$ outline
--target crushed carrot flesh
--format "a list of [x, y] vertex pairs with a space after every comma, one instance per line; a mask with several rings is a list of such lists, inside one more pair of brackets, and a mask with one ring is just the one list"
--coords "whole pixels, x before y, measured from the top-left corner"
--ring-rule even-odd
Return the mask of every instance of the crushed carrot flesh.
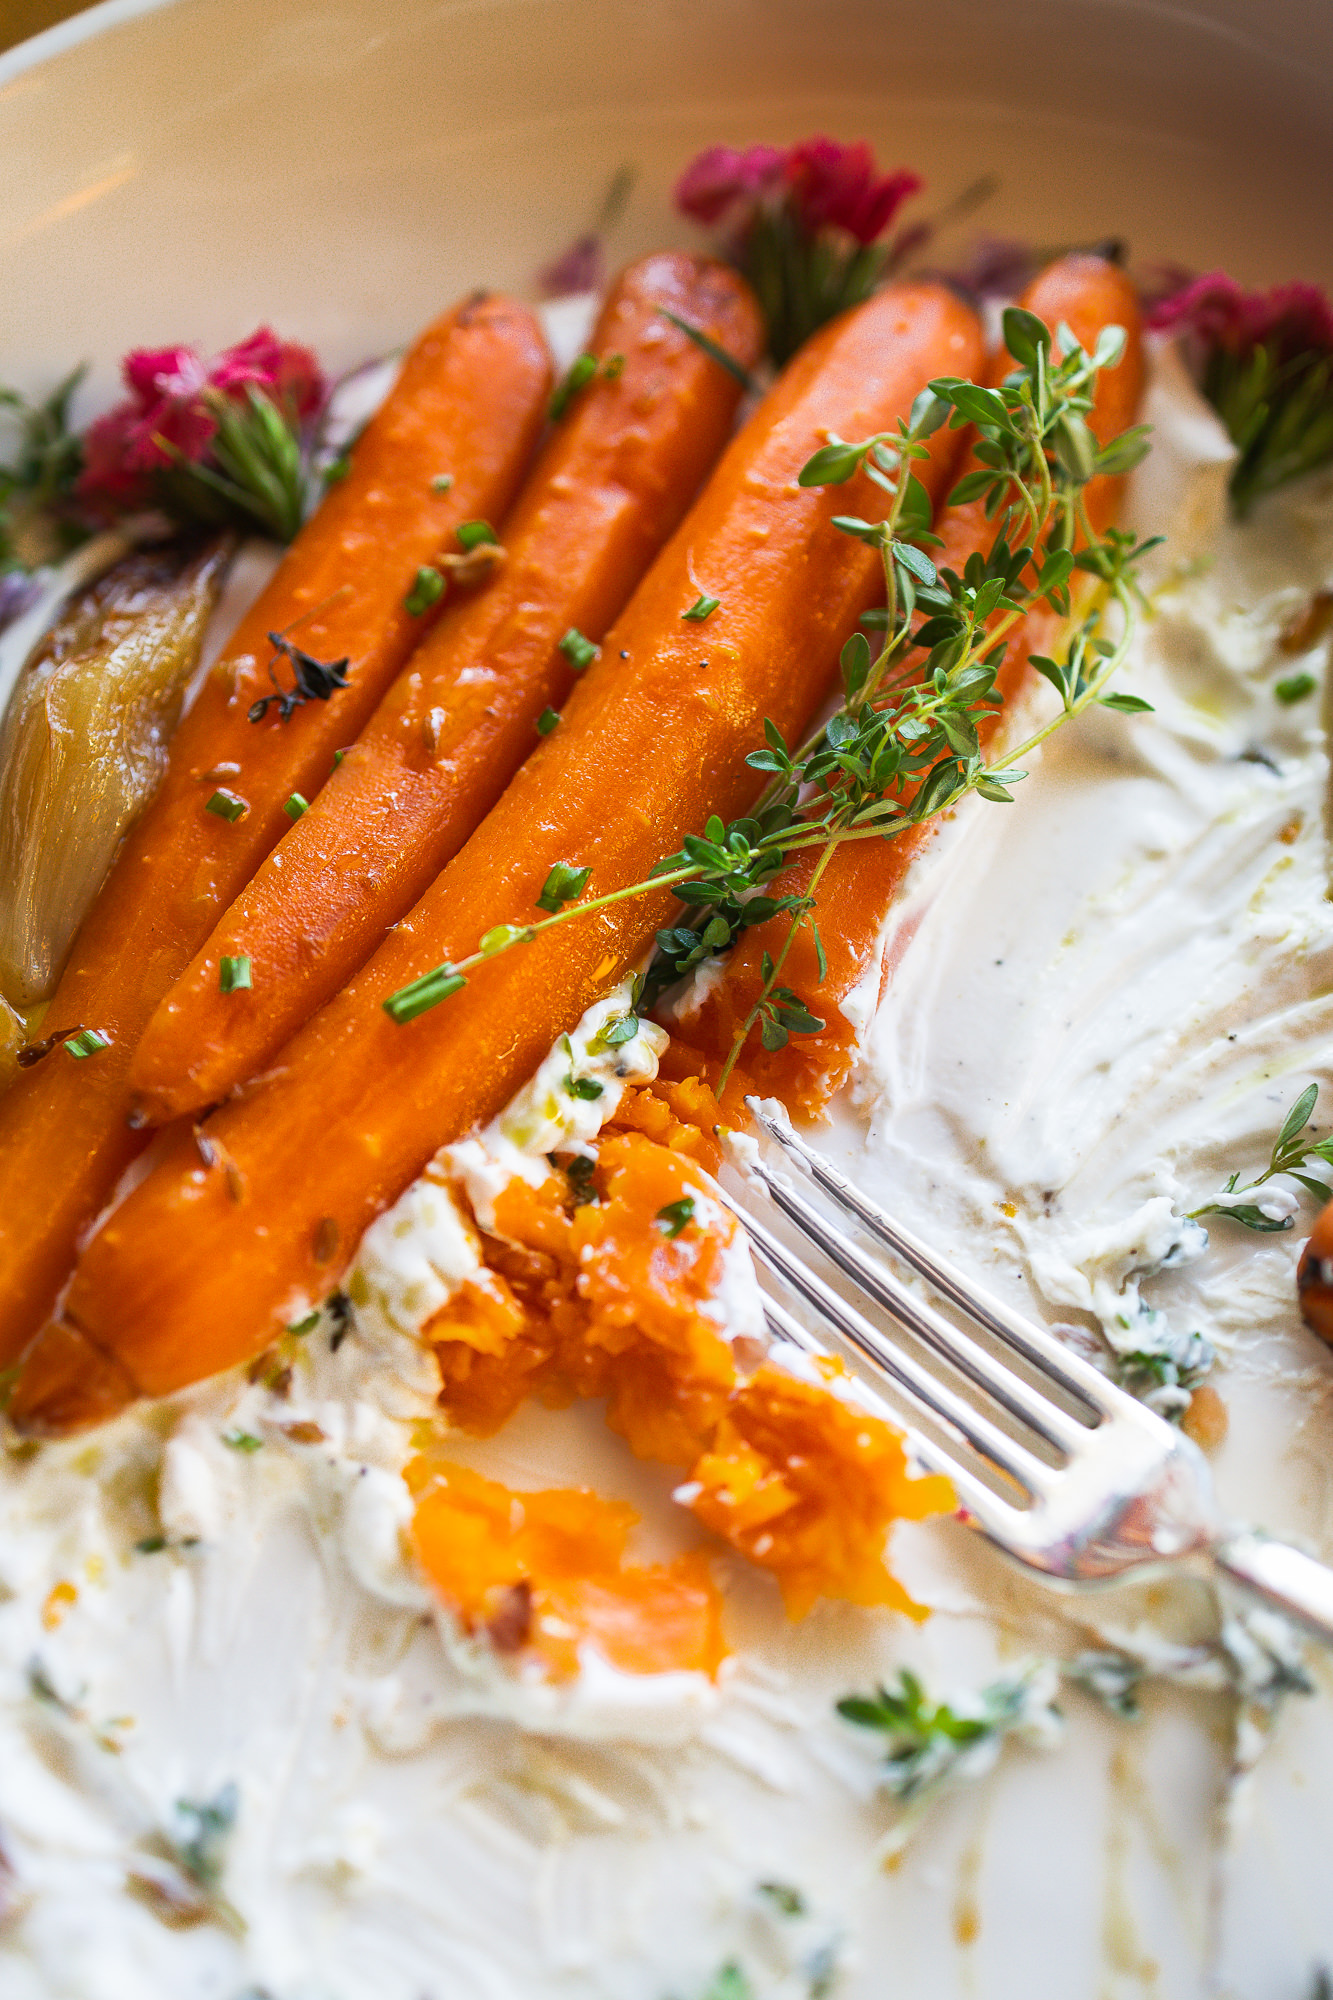
[[553, 1678], [568, 1679], [579, 1671], [581, 1647], [589, 1645], [621, 1671], [643, 1674], [689, 1669], [713, 1676], [725, 1655], [719, 1595], [702, 1554], [685, 1555], [668, 1564], [636, 1567], [624, 1562], [627, 1537], [639, 1518], [633, 1508], [579, 1488], [518, 1493], [463, 1466], [424, 1455], [409, 1462], [404, 1475], [416, 1501], [412, 1533], [418, 1557], [432, 1582], [469, 1632], [483, 1632], [498, 1652], [535, 1652]]
[[[839, 1363], [822, 1363], [823, 1381], [808, 1381], [770, 1363], [748, 1374], [725, 1335], [713, 1305], [737, 1223], [711, 1195], [693, 1131], [710, 1141], [720, 1114], [711, 1090], [697, 1079], [677, 1078], [626, 1094], [602, 1137], [597, 1159], [573, 1175], [555, 1171], [537, 1188], [515, 1179], [495, 1199], [495, 1231], [482, 1237], [485, 1272], [451, 1299], [426, 1330], [440, 1360], [443, 1404], [452, 1422], [475, 1435], [489, 1435], [530, 1395], [560, 1408], [576, 1397], [604, 1397], [609, 1421], [638, 1455], [686, 1468], [688, 1503], [706, 1526], [779, 1580], [790, 1615], [802, 1616], [821, 1594], [916, 1611], [884, 1563], [892, 1520], [949, 1511], [956, 1503], [947, 1480], [911, 1477], [897, 1431], [838, 1391]], [[663, 1219], [687, 1200], [695, 1207], [678, 1234]]]

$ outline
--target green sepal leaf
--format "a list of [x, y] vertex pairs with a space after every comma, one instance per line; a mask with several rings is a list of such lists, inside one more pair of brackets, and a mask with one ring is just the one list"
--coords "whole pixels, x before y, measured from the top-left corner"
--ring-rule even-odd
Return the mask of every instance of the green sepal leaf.
[[1113, 692], [1097, 697], [1098, 704], [1126, 714], [1151, 713], [1155, 712], [1153, 705], [1142, 698], [1127, 693]]

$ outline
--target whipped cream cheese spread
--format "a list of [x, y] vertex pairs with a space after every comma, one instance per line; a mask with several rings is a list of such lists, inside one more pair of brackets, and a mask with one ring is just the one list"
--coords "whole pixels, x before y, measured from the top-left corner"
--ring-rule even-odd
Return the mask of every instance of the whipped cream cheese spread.
[[[492, 1126], [449, 1149], [366, 1234], [341, 1308], [311, 1314], [260, 1380], [230, 1375], [60, 1445], [8, 1444], [0, 1466], [0, 1995], [9, 2000], [679, 2000], [1071, 1995], [1302, 1994], [1333, 1941], [1323, 1877], [1333, 1842], [1333, 1713], [1328, 1665], [1263, 1618], [1224, 1622], [1202, 1583], [1061, 1600], [952, 1522], [899, 1525], [892, 1560], [929, 1622], [827, 1602], [792, 1626], [771, 1579], [719, 1550], [732, 1655], [720, 1674], [625, 1675], [588, 1652], [573, 1683], [535, 1682], [459, 1632], [413, 1565], [402, 1468], [435, 1408], [436, 1366], [415, 1335], [481, 1261], [476, 1220], [513, 1174], [540, 1179], [547, 1151], [588, 1148], [627, 1084], [653, 1076], [663, 1037], [649, 1025], [619, 1048], [591, 1047], [624, 992], [593, 1008]], [[1315, 1209], [1303, 1196], [1291, 1232], [1260, 1236], [1198, 1208], [1262, 1170], [1286, 1108], [1314, 1080], [1320, 1132], [1333, 1120], [1333, 905], [1327, 900], [1326, 763], [1319, 694], [1284, 703], [1275, 684], [1324, 658], [1282, 650], [1314, 591], [1333, 585], [1333, 476], [1287, 489], [1240, 525], [1225, 519], [1226, 440], [1169, 353], [1158, 354], [1148, 412], [1160, 443], [1135, 485], [1138, 525], [1170, 533], [1124, 687], [1154, 704], [1148, 716], [1094, 712], [1050, 743], [1012, 804], [960, 812], [915, 869], [884, 939], [893, 977], [860, 993], [861, 1061], [821, 1144], [915, 1228], [1113, 1368], [1146, 1351], [1217, 1391], [1230, 1423], [1213, 1463], [1225, 1508], [1333, 1555], [1333, 1369], [1294, 1307], [1294, 1263]], [[632, 1559], [658, 1562], [701, 1542], [665, 1467], [637, 1463], [592, 1407], [523, 1410], [490, 1441], [449, 1441], [457, 1460], [515, 1487], [587, 1485], [640, 1509]], [[888, 1797], [878, 1742], [834, 1711], [908, 1666], [964, 1717], [985, 1712], [979, 1688], [1010, 1683], [1014, 1745], [979, 1748], [917, 1807]], [[761, 1333], [756, 1280], [739, 1251], [711, 1307], [732, 1336]], [[560, 1087], [571, 1074], [603, 1085], [595, 1101]]]

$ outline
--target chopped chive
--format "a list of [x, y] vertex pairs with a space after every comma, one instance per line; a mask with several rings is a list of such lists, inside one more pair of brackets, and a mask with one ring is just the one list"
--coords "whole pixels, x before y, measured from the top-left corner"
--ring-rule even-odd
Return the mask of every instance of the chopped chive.
[[251, 990], [251, 958], [245, 955], [229, 956], [223, 955], [220, 960], [219, 983], [221, 992], [227, 994], [240, 990]]
[[445, 473], [434, 477], [431, 482], [432, 491], [442, 494], [449, 492], [454, 484], [454, 478], [452, 474]]
[[[291, 820], [296, 821], [309, 809], [309, 802], [298, 792], [293, 792], [285, 802], [283, 809], [285, 813]], [[337, 753], [339, 757], [343, 753]]]
[[248, 1454], [258, 1451], [262, 1446], [262, 1439], [237, 1427], [221, 1435], [221, 1441], [230, 1448]]
[[553, 866], [537, 899], [537, 906], [553, 913], [582, 894], [591, 874], [591, 866], [579, 867], [559, 861]]
[[455, 973], [447, 962], [389, 996], [382, 1004], [384, 1010], [398, 1024], [406, 1024], [463, 988], [468, 981], [461, 975]]
[[82, 1060], [110, 1046], [111, 1038], [97, 1029], [86, 1029], [65, 1040], [63, 1045], [69, 1055], [77, 1060]]
[[755, 387], [753, 378], [743, 365], [699, 328], [667, 308], [658, 306], [657, 311], [696, 344], [700, 349], [729, 373], [748, 391]]
[[1306, 672], [1301, 672], [1274, 683], [1274, 693], [1278, 700], [1285, 705], [1291, 705], [1304, 699], [1314, 691], [1317, 684], [1314, 676]]
[[286, 1329], [289, 1334], [300, 1337], [307, 1335], [319, 1325], [321, 1317], [321, 1310], [317, 1307], [297, 1322], [289, 1324]]
[[550, 421], [557, 422], [562, 418], [573, 398], [596, 374], [598, 366], [597, 356], [585, 352], [576, 357], [569, 370], [552, 395], [548, 410]]
[[539, 736], [545, 737], [552, 733], [557, 726], [561, 718], [559, 712], [548, 706], [537, 719], [535, 726]]
[[498, 545], [498, 537], [495, 532], [485, 520], [478, 519], [461, 522], [456, 531], [458, 541], [466, 552], [484, 544]]
[[695, 1208], [694, 1197], [686, 1196], [675, 1202], [664, 1206], [656, 1214], [655, 1221], [666, 1237], [672, 1240], [678, 1237], [693, 1219]]
[[695, 622], [703, 622], [719, 607], [720, 601], [717, 597], [701, 594], [693, 605], [681, 614], [684, 620]]
[[419, 616], [437, 602], [445, 588], [445, 580], [439, 571], [429, 565], [418, 566], [414, 584], [404, 600], [405, 609], [413, 616]]
[[624, 370], [626, 357], [622, 352], [613, 352], [606, 357], [602, 366], [602, 373], [605, 378], [611, 380], [618, 379]]
[[558, 648], [568, 659], [576, 672], [582, 672], [598, 658], [600, 648], [572, 626], [558, 643]]
[[218, 788], [206, 803], [206, 811], [233, 823], [245, 815], [249, 810], [248, 801], [239, 795], [225, 788]]

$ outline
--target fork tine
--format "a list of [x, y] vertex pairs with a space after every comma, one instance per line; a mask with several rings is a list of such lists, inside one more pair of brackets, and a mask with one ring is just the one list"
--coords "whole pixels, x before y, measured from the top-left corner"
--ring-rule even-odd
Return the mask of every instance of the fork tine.
[[874, 1236], [961, 1311], [1014, 1348], [1087, 1406], [1091, 1415], [1107, 1415], [1119, 1410], [1125, 1394], [1088, 1362], [1064, 1346], [1043, 1328], [1019, 1315], [983, 1287], [958, 1272], [851, 1183], [803, 1141], [777, 1103], [747, 1096], [745, 1104], [765, 1132], [809, 1173], [818, 1186]]
[[911, 1356], [896, 1347], [860, 1313], [805, 1266], [763, 1224], [728, 1201], [764, 1261], [846, 1339], [957, 1438], [961, 1438], [1034, 1497], [1048, 1494], [1059, 1475], [941, 1382]]
[[[1018, 1511], [1001, 1499], [951, 1453], [911, 1425], [904, 1425], [899, 1416], [872, 1391], [867, 1391], [876, 1407], [895, 1428], [902, 1430], [909, 1452], [930, 1471], [942, 1473], [950, 1479], [966, 1511], [990, 1534], [1002, 1540], [1010, 1539], [1020, 1518]], [[765, 1294], [764, 1309], [769, 1328], [776, 1337], [818, 1357], [827, 1351], [779, 1302]]]
[[816, 1246], [884, 1309], [1031, 1430], [1067, 1454], [1087, 1433], [1087, 1427], [1052, 1403], [1045, 1393], [1029, 1384], [921, 1300], [914, 1298], [892, 1274], [862, 1253], [841, 1231], [835, 1229], [796, 1190], [760, 1166], [758, 1170], [775, 1202]]

